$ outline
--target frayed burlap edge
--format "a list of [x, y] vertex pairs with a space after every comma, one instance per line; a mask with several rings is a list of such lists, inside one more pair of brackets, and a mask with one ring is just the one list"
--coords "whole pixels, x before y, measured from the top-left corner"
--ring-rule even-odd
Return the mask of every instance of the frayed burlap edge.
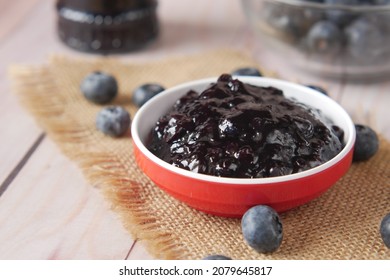
[[[99, 187], [114, 209], [121, 216], [125, 227], [135, 239], [141, 238], [146, 241], [147, 248], [150, 253], [158, 258], [165, 259], [182, 259], [183, 252], [177, 245], [172, 243], [169, 233], [159, 231], [158, 227], [150, 217], [150, 213], [146, 212], [137, 194], [142, 186], [128, 179], [128, 170], [121, 162], [121, 158], [114, 158], [112, 153], [92, 150], [82, 152], [74, 149], [73, 143], [80, 142], [93, 148], [92, 140], [86, 135], [82, 125], [77, 124], [77, 118], [63, 118], [64, 109], [62, 105], [65, 101], [62, 95], [55, 95], [58, 88], [49, 66], [30, 67], [20, 66], [12, 66], [10, 70], [10, 76], [14, 82], [13, 90], [18, 96], [21, 102], [35, 117], [38, 123], [55, 142], [63, 153], [78, 164], [87, 180], [94, 185]], [[66, 58], [58, 56], [53, 56], [50, 61], [66, 60]], [[47, 98], [48, 92], [54, 93], [54, 97]], [[91, 166], [99, 166], [92, 170]]]

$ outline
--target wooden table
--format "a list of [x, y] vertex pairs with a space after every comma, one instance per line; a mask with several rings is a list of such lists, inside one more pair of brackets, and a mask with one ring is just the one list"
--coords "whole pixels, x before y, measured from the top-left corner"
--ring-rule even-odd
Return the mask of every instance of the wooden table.
[[[0, 259], [152, 259], [141, 243], [134, 239], [124, 230], [118, 217], [112, 212], [100, 193], [86, 182], [75, 164], [61, 154], [56, 146], [35, 123], [33, 118], [20, 106], [11, 91], [9, 81], [6, 76], [8, 65], [19, 63], [44, 63], [50, 53], [63, 53], [75, 56], [92, 56], [73, 51], [64, 46], [56, 37], [54, 0], [16, 0], [12, 1], [0, 0], [0, 159]], [[160, 37], [155, 43], [143, 50], [121, 56], [124, 60], [140, 61], [157, 59], [182, 54], [191, 54], [213, 49], [230, 47], [248, 53], [266, 69], [274, 70], [282, 78], [326, 87], [332, 97], [342, 104], [356, 122], [368, 124], [390, 140], [390, 123], [388, 116], [390, 101], [390, 80], [379, 83], [365, 84], [354, 84], [343, 78], [331, 81], [297, 72], [275, 56], [270, 56], [265, 47], [247, 26], [239, 0], [206, 0], [190, 1], [160, 0], [158, 10], [161, 27]]]

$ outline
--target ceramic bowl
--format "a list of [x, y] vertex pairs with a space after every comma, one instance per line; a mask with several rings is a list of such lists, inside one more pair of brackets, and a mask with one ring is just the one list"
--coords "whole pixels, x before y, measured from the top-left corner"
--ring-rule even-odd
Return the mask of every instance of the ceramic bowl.
[[145, 145], [147, 138], [159, 117], [163, 115], [170, 109], [174, 102], [190, 90], [201, 92], [212, 83], [216, 82], [218, 78], [209, 78], [190, 82], [167, 89], [144, 104], [135, 114], [132, 124], [131, 131], [136, 161], [143, 172], [159, 187], [175, 198], [194, 208], [210, 214], [228, 217], [240, 217], [252, 206], [262, 204], [271, 206], [279, 213], [306, 203], [321, 195], [339, 180], [348, 170], [351, 164], [355, 139], [355, 132], [354, 125], [348, 114], [340, 105], [330, 98], [305, 86], [271, 78], [255, 77], [238, 77], [242, 82], [260, 86], [271, 86], [281, 89], [287, 98], [294, 98], [298, 101], [318, 109], [336, 125], [344, 130], [344, 140], [345, 146], [339, 154], [329, 161], [309, 170], [289, 175], [267, 178], [226, 178], [196, 173], [173, 166], [157, 157], [149, 151]]

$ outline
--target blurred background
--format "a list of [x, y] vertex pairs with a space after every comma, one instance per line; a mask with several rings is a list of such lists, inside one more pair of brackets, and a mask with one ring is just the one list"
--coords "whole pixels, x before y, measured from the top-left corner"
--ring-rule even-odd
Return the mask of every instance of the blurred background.
[[[231, 0], [227, 1], [219, 0], [211, 1], [205, 5], [204, 1], [195, 1], [161, 0], [156, 2], [156, 10], [159, 32], [151, 42], [133, 51], [125, 54], [130, 57], [140, 59], [165, 56], [170, 54], [191, 53], [202, 50], [223, 47], [228, 47], [250, 49], [248, 40], [251, 35], [246, 23], [240, 0]], [[3, 65], [10, 62], [41, 61], [50, 53], [59, 52], [85, 56], [87, 53], [80, 53], [66, 46], [60, 41], [57, 30], [57, 11], [56, 7], [57, 1], [51, 0], [39, 0], [26, 1], [20, 0], [12, 1], [0, 0], [1, 16], [0, 20], [1, 60]], [[62, 8], [66, 3], [72, 8], [72, 2], [84, 2], [82, 1], [58, 1]]]

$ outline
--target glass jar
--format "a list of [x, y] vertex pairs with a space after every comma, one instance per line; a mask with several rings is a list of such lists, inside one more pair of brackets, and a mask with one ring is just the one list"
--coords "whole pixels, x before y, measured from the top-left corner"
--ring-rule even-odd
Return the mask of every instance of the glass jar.
[[122, 53], [142, 48], [158, 36], [157, 0], [57, 0], [56, 7], [58, 15], [58, 21], [57, 25], [59, 38], [67, 45], [72, 48], [84, 52], [105, 54], [114, 53]]

